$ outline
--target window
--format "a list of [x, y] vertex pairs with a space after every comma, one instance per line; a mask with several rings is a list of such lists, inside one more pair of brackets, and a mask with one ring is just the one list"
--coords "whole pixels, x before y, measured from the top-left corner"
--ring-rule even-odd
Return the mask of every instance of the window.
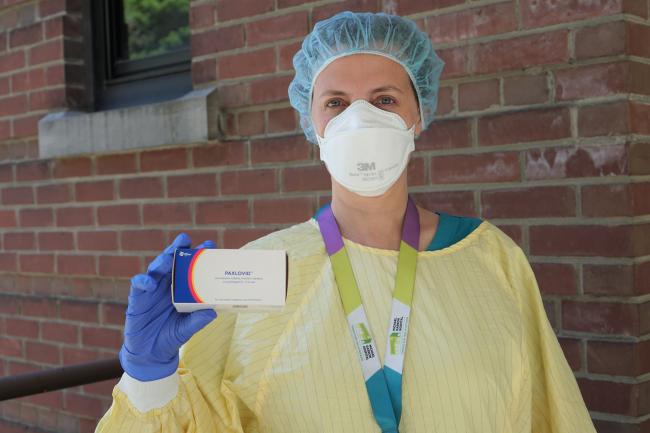
[[189, 44], [189, 0], [86, 0], [84, 13], [92, 19], [86, 21], [85, 35], [91, 43], [87, 44], [86, 63], [90, 67], [85, 88], [91, 89], [87, 105], [90, 110], [101, 110], [157, 102], [178, 97], [192, 90], [190, 69], [191, 59]]
[[[64, 111], [50, 113], [39, 120], [39, 156], [49, 158], [78, 154], [107, 152], [211, 140], [221, 136], [216, 86], [193, 89], [191, 77], [191, 56], [189, 46], [189, 0], [83, 0], [84, 63], [88, 73], [84, 74], [85, 101], [74, 104]], [[73, 52], [68, 52], [66, 58], [75, 61]]]

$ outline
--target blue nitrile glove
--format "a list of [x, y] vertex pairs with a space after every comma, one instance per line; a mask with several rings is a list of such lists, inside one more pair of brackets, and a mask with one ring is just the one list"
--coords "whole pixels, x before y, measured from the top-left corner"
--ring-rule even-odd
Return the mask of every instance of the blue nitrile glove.
[[[131, 287], [126, 315], [123, 345], [118, 355], [123, 369], [130, 376], [141, 381], [150, 381], [170, 376], [176, 371], [179, 361], [179, 349], [190, 337], [216, 318], [217, 314], [213, 309], [209, 309], [186, 313], [178, 313], [171, 302], [171, 273], [174, 252], [176, 248], [190, 248], [191, 240], [187, 234], [181, 233], [161, 254], [154, 259], [148, 267], [146, 274], [135, 275], [131, 280]], [[195, 248], [216, 248], [214, 242], [206, 241]]]

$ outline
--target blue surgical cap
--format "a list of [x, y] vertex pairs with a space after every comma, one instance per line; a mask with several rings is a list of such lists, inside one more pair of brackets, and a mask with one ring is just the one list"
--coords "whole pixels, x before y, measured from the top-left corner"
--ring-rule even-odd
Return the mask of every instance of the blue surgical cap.
[[313, 143], [317, 142], [314, 128], [311, 118], [311, 103], [314, 83], [319, 73], [335, 59], [348, 55], [365, 53], [382, 55], [401, 64], [410, 77], [417, 94], [423, 130], [433, 121], [437, 105], [439, 82], [444, 63], [436, 54], [427, 34], [419, 30], [413, 21], [398, 16], [381, 13], [357, 13], [346, 11], [316, 23], [313, 30], [304, 40], [301, 48], [293, 57], [295, 76], [289, 86], [290, 104], [300, 113], [300, 122], [307, 139]]

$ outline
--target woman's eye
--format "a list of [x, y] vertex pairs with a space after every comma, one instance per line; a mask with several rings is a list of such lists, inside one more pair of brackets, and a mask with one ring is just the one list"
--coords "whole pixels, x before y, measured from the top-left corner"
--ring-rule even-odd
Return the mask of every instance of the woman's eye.
[[339, 99], [334, 99], [327, 102], [326, 105], [329, 108], [337, 108], [341, 106], [342, 106], [342, 101]]
[[379, 104], [385, 105], [389, 105], [394, 103], [395, 101], [392, 97], [386, 96], [382, 96], [377, 100]]

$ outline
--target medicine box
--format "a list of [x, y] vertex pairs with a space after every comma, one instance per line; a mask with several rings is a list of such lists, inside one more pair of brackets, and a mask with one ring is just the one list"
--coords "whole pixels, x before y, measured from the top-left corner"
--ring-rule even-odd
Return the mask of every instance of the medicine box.
[[178, 312], [190, 312], [202, 309], [256, 311], [280, 311], [285, 304], [288, 281], [288, 257], [285, 250], [227, 249], [184, 249], [180, 248], [175, 251], [172, 270], [172, 302]]

